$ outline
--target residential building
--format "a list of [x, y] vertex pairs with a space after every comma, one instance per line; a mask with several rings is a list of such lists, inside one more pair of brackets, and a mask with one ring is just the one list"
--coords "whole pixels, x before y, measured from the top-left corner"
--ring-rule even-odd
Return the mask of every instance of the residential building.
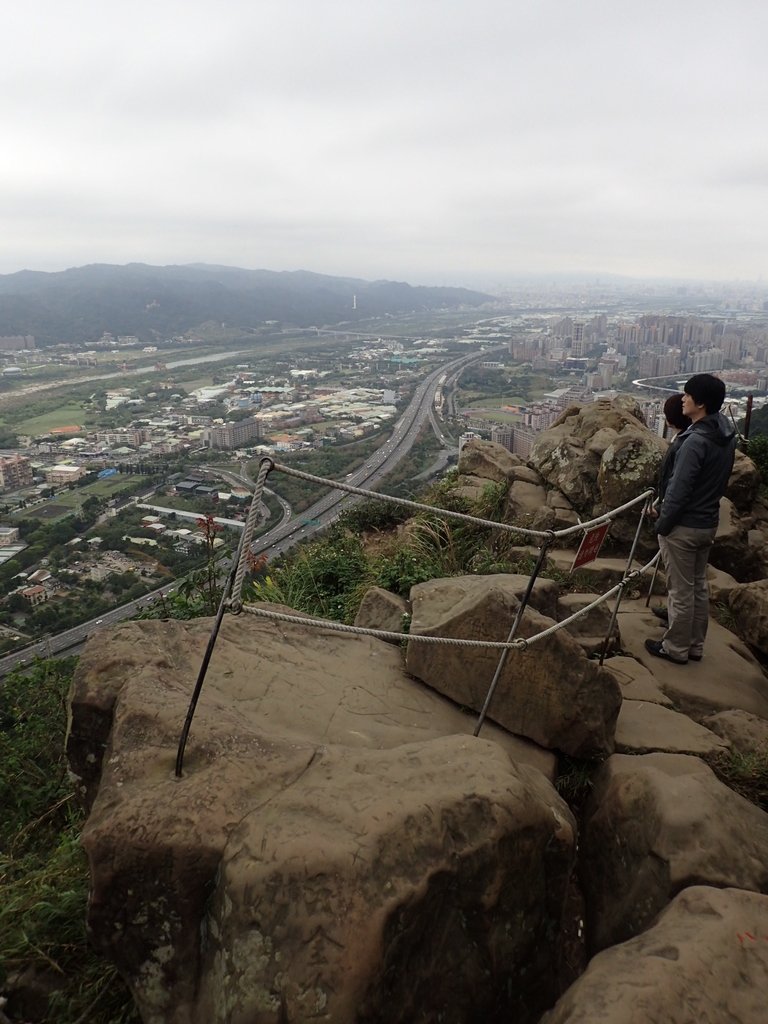
[[508, 425], [499, 425], [492, 427], [490, 437], [491, 441], [500, 444], [508, 450], [512, 451], [514, 429]]
[[513, 433], [513, 444], [512, 449], [513, 453], [526, 460], [529, 458], [532, 446], [534, 442], [538, 432], [531, 427], [525, 426], [515, 426]]
[[230, 450], [247, 445], [259, 440], [261, 434], [259, 421], [252, 417], [235, 422], [227, 422], [219, 424], [215, 423], [202, 431], [202, 440], [209, 448]]
[[33, 470], [29, 459], [18, 454], [0, 458], [0, 490], [12, 490], [31, 485], [33, 481]]
[[463, 449], [464, 445], [469, 441], [473, 439], [480, 439], [480, 435], [478, 433], [471, 431], [466, 431], [460, 435], [459, 440], [459, 453]]
[[55, 486], [59, 486], [73, 483], [82, 478], [87, 473], [83, 466], [63, 465], [56, 465], [44, 471], [46, 482], [50, 485]]
[[11, 526], [0, 525], [0, 547], [6, 547], [18, 543], [19, 537], [19, 529]]

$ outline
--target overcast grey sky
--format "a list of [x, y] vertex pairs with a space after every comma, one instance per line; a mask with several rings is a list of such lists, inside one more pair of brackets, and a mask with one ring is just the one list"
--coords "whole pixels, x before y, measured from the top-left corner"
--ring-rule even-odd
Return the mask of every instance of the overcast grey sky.
[[517, 273], [573, 271], [696, 278], [768, 279], [768, 2], [762, 0], [364, 0], [39, 0], [4, 7], [0, 94], [0, 274], [22, 269], [55, 270], [91, 262], [208, 263], [454, 284], [482, 274], [495, 281]]

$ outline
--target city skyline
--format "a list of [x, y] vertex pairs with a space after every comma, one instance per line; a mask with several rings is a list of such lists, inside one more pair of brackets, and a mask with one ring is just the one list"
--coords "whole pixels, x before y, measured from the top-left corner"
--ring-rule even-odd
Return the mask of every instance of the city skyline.
[[543, 1], [531, 6], [488, 0], [471, 5], [395, 2], [363, 9], [347, 0], [267, 0], [256, 8], [236, 3], [223, 14], [198, 0], [107, 10], [87, 0], [63, 7], [44, 0], [38, 8], [10, 12], [3, 80], [4, 159], [0, 165], [0, 272], [60, 270], [89, 263], [208, 263], [491, 289], [521, 276], [572, 274], [650, 279], [765, 281], [768, 277], [768, 146], [762, 124], [768, 89], [761, 48], [768, 12], [757, 0], [739, 0], [728, 8], [682, 0], [677, 5]]

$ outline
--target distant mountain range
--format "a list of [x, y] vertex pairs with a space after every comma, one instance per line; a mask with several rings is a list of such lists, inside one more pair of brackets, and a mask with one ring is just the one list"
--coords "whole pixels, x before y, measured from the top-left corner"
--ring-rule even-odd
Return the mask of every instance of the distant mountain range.
[[158, 267], [142, 264], [117, 265], [95, 264], [54, 273], [26, 271], [0, 276], [0, 336], [33, 335], [40, 347], [62, 342], [87, 344], [98, 339], [105, 330], [116, 335], [134, 335], [151, 342], [190, 331], [211, 320], [235, 329], [251, 328], [268, 319], [298, 326], [322, 325], [414, 311], [481, 305], [492, 300], [490, 295], [461, 288], [413, 287], [405, 283], [334, 277], [307, 272], [271, 272], [200, 264]]

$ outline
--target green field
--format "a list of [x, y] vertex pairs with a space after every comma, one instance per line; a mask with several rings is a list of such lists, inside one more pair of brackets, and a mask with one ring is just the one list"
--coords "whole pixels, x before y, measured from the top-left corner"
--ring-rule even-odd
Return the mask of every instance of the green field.
[[55, 428], [74, 425], [82, 426], [85, 420], [85, 410], [80, 402], [68, 402], [58, 406], [47, 413], [14, 423], [14, 429], [19, 433], [33, 436], [49, 432]]
[[56, 492], [55, 496], [48, 502], [36, 506], [19, 509], [13, 514], [15, 518], [38, 518], [51, 522], [65, 517], [80, 508], [90, 496], [107, 499], [117, 492], [130, 487], [132, 481], [138, 483], [143, 477], [121, 474], [116, 475], [96, 481], [83, 487], [71, 490], [64, 488]]

